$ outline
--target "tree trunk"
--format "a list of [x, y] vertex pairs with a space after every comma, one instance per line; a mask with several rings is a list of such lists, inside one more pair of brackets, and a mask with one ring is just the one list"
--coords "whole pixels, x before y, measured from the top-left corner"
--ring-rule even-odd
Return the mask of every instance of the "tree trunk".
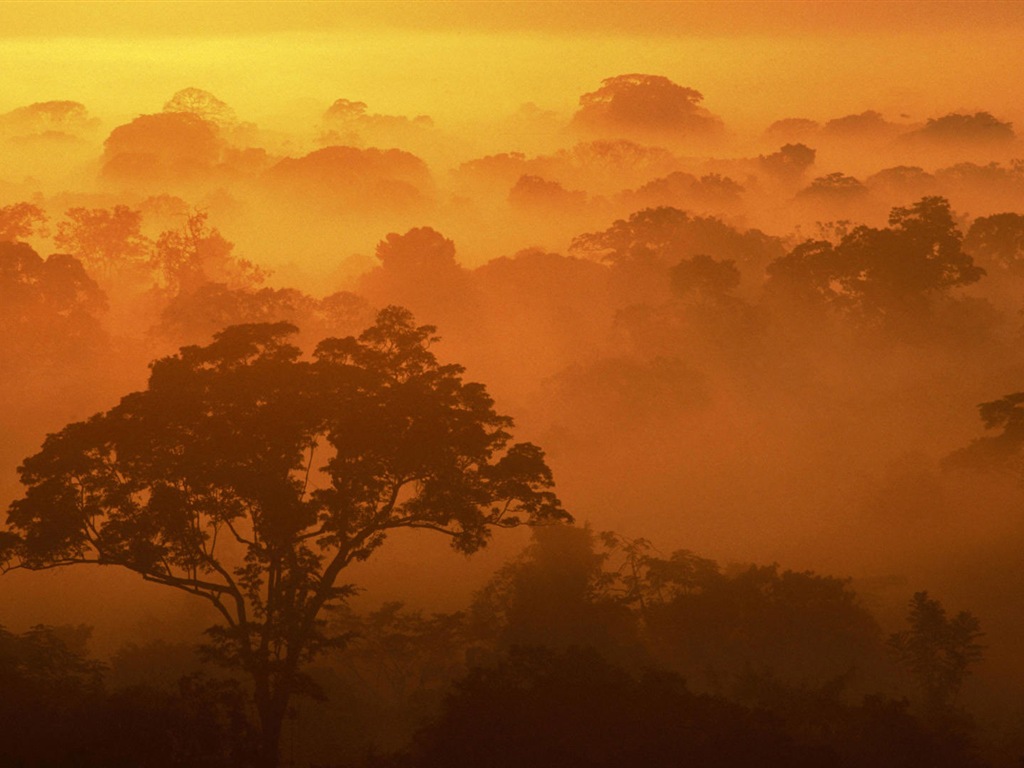
[[272, 700], [258, 707], [260, 722], [260, 741], [256, 759], [256, 768], [279, 768], [280, 762], [280, 742], [286, 707]]
[[257, 768], [280, 768], [280, 745], [284, 720], [288, 712], [288, 703], [295, 692], [298, 652], [290, 650], [280, 669], [274, 674], [270, 673], [269, 666], [265, 664], [256, 671], [251, 671], [255, 685], [254, 697], [260, 723], [260, 736], [256, 764]]

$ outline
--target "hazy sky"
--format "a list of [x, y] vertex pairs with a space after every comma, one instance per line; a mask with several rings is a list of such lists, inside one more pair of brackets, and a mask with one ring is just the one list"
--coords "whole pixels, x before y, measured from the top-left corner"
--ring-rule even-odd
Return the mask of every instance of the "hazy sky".
[[210, 90], [236, 107], [243, 119], [280, 120], [302, 97], [326, 105], [340, 97], [365, 100], [373, 111], [432, 115], [441, 124], [508, 114], [527, 100], [564, 113], [573, 109], [580, 94], [596, 88], [602, 78], [629, 72], [662, 74], [705, 93], [705, 105], [732, 125], [756, 128], [781, 116], [831, 117], [875, 107], [893, 118], [925, 119], [940, 110], [987, 109], [1013, 120], [1024, 93], [1017, 74], [1024, 65], [1024, 3], [863, 2], [559, 3], [448, 2], [444, 3], [10, 2], [0, 5], [0, 66], [7, 75], [0, 110], [47, 99], [75, 99], [108, 120], [157, 110], [174, 91], [190, 85]]

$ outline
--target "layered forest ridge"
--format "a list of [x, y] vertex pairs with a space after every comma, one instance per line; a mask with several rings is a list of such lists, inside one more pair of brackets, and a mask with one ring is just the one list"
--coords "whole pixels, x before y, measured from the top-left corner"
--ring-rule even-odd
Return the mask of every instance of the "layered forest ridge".
[[[700, 81], [629, 69], [594, 72], [562, 110], [531, 93], [530, 78], [506, 83], [514, 107], [485, 109], [477, 121], [395, 111], [396, 95], [331, 85], [333, 98], [293, 97], [290, 121], [266, 121], [195, 83], [96, 112], [75, 93], [0, 109], [0, 492], [0, 658], [1, 766], [319, 768], [785, 766], [864, 768], [1012, 768], [1024, 760], [1024, 612], [1016, 602], [1024, 519], [1024, 144], [998, 82], [960, 110], [917, 82], [906, 113], [871, 103], [829, 114], [828, 94], [735, 122]], [[474, 41], [496, 34], [481, 8], [473, 6]], [[719, 23], [710, 8], [694, 3], [695, 25]], [[523, 30], [539, 23], [537, 4], [525, 4]]]

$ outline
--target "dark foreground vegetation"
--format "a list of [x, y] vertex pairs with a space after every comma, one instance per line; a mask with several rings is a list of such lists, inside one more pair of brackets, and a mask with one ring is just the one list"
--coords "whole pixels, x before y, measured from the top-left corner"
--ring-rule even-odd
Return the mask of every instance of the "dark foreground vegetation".
[[[285, 762], [329, 766], [524, 766], [679, 765], [680, 761], [735, 766], [984, 766], [975, 723], [958, 699], [965, 678], [982, 656], [977, 619], [964, 611], [953, 617], [924, 592], [913, 596], [903, 629], [887, 637], [844, 580], [753, 565], [725, 572], [714, 562], [684, 551], [658, 558], [648, 543], [574, 527], [540, 528], [523, 554], [503, 567], [462, 612], [426, 615], [395, 603], [364, 614], [341, 610], [327, 622], [341, 646], [310, 667], [286, 723]], [[127, 644], [105, 665], [88, 657], [86, 627], [36, 627], [22, 634], [2, 634], [5, 720], [14, 725], [2, 749], [6, 766], [244, 766], [259, 764], [259, 727], [242, 678], [203, 668], [187, 644]]]

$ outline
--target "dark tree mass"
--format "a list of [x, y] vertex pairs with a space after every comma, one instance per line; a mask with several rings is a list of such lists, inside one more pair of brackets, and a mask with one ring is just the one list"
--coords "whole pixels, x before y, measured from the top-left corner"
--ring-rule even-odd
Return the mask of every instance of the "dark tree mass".
[[0, 768], [1013, 768], [1024, 765], [1024, 568], [1024, 150], [1017, 74], [1024, 65], [1024, 6], [1011, 3], [507, 3], [382, 2], [340, 3], [30, 3], [0, 4], [5, 91], [0, 110], [0, 673]]
[[283, 324], [230, 326], [207, 347], [186, 347], [179, 355], [154, 362], [147, 391], [127, 395], [116, 408], [53, 434], [21, 470], [26, 496], [12, 505], [4, 556], [10, 568], [37, 570], [73, 564], [116, 565], [210, 602], [223, 619], [211, 633], [210, 656], [251, 676], [260, 721], [262, 762], [276, 765], [282, 722], [304, 664], [343, 639], [323, 632], [322, 613], [353, 589], [337, 581], [347, 565], [368, 558], [396, 528], [423, 529], [446, 534], [458, 550], [470, 553], [486, 543], [492, 528], [569, 520], [551, 490], [552, 478], [539, 449], [528, 443], [508, 445], [510, 420], [495, 413], [483, 386], [461, 382], [459, 366], [441, 366], [428, 348], [433, 328], [414, 325], [407, 311], [388, 307], [359, 338], [325, 339], [316, 347], [313, 364], [299, 361], [300, 350], [285, 340], [296, 328]]

